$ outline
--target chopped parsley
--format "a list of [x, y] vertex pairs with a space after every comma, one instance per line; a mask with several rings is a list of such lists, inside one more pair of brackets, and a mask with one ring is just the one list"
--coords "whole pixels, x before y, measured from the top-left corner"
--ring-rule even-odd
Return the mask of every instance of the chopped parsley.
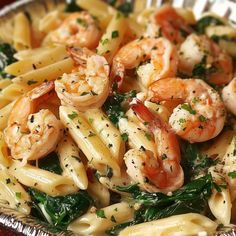
[[94, 120], [93, 118], [89, 118], [88, 120], [90, 124], [92, 124]]
[[18, 199], [21, 199], [21, 192], [16, 192], [15, 194]]
[[128, 141], [128, 134], [127, 133], [123, 133], [122, 135], [121, 133], [121, 137], [124, 142]]
[[147, 140], [151, 141], [151, 134], [147, 132], [145, 132], [145, 136], [147, 139]]
[[203, 122], [207, 121], [207, 118], [205, 116], [201, 115], [198, 117], [199, 121]]
[[195, 115], [196, 113], [197, 112], [193, 109], [192, 108], [190, 104], [185, 103], [181, 105], [181, 108], [188, 111], [190, 114]]
[[113, 31], [111, 35], [112, 39], [119, 37], [119, 31]]
[[106, 39], [102, 39], [101, 42], [101, 43], [103, 46], [109, 42], [109, 39], [107, 37]]
[[77, 113], [73, 111], [72, 114], [68, 114], [68, 118], [72, 120], [76, 118], [77, 116], [78, 118], [78, 114]]
[[97, 217], [101, 218], [105, 218], [106, 219], [105, 213], [104, 210], [100, 209], [95, 211], [97, 212], [96, 213]]
[[231, 171], [233, 172], [229, 172], [228, 175], [230, 177], [233, 179], [235, 179], [236, 177], [236, 171]]
[[88, 25], [86, 21], [80, 18], [76, 18], [78, 19], [76, 20], [78, 24], [79, 24], [86, 28], [88, 27]]

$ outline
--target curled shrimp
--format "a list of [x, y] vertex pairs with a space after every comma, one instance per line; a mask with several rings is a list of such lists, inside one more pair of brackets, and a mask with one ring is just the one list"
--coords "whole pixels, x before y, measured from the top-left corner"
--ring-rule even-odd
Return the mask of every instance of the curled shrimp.
[[54, 87], [54, 82], [47, 82], [35, 88], [22, 97], [18, 99], [13, 108], [11, 112], [8, 120], [8, 124], [4, 131], [5, 140], [7, 144], [11, 151], [11, 154], [14, 159], [22, 159], [24, 164], [28, 160], [36, 160], [45, 156], [54, 150], [61, 136], [62, 127], [61, 123], [52, 112], [47, 109], [42, 109], [36, 113], [38, 105], [47, 99], [48, 99]]
[[223, 88], [222, 93], [222, 98], [225, 105], [227, 109], [235, 115], [236, 115], [236, 84], [236, 76], [228, 85]]
[[53, 42], [65, 44], [70, 46], [81, 47], [86, 47], [90, 49], [95, 49], [98, 44], [101, 37], [102, 33], [97, 24], [94, 18], [87, 12], [83, 11], [84, 12], [79, 12], [70, 14], [63, 22], [59, 28], [54, 31], [51, 35], [51, 39]]
[[157, 146], [157, 152], [158, 156], [154, 158], [154, 155], [151, 151], [143, 149], [131, 149], [126, 153], [124, 158], [127, 168], [127, 172], [131, 178], [135, 181], [139, 183], [140, 187], [148, 191], [153, 192], [159, 191], [167, 193], [167, 192], [176, 190], [182, 186], [184, 180], [184, 176], [182, 168], [180, 164], [180, 153], [179, 144], [176, 136], [170, 128], [169, 125], [163, 122], [156, 116], [151, 112], [140, 102], [136, 100], [136, 103], [131, 105], [131, 107], [138, 116], [141, 121], [146, 123], [147, 126], [153, 135], [155, 142]]
[[[203, 35], [201, 36], [195, 34], [191, 34], [185, 40], [180, 47], [179, 56], [179, 69], [181, 72], [190, 76], [192, 75], [195, 76], [203, 77], [210, 83], [218, 85], [222, 85], [227, 83], [232, 80], [233, 69], [232, 58], [228, 54], [209, 38]], [[196, 70], [199, 66], [200, 73]]]
[[169, 119], [169, 123], [176, 134], [192, 143], [197, 142], [203, 142], [211, 139], [217, 136], [221, 131], [223, 129], [226, 116], [225, 107], [218, 93], [211, 87], [202, 80], [196, 79], [167, 78], [167, 79], [157, 81], [150, 86], [150, 94], [151, 100], [156, 102], [168, 100], [178, 100], [180, 104], [176, 107], [174, 109]]
[[164, 5], [155, 12], [150, 18], [150, 22], [147, 26], [147, 30], [146, 34], [151, 36], [152, 37], [159, 36], [157, 35], [162, 35], [173, 43], [175, 44], [179, 44], [183, 42], [188, 34], [189, 34], [193, 31], [190, 26], [186, 23], [185, 19], [180, 16], [172, 6], [168, 5]]
[[109, 65], [105, 58], [96, 54], [89, 50], [85, 48], [73, 48], [69, 47], [68, 51], [76, 63], [77, 65], [73, 71], [69, 74], [64, 74], [60, 79], [55, 81], [55, 90], [63, 105], [67, 105], [75, 107], [79, 110], [83, 111], [89, 108], [98, 108], [102, 106], [106, 99], [109, 93]]
[[[170, 41], [164, 38], [152, 38], [148, 37], [146, 38], [137, 39], [127, 44], [120, 49], [114, 58], [113, 61], [111, 76], [114, 78], [118, 76], [119, 78], [124, 79], [125, 73], [126, 70], [131, 69], [138, 67], [137, 72], [140, 78], [142, 83], [147, 87], [156, 80], [168, 77], [175, 76], [177, 69], [177, 55], [176, 48], [172, 45]], [[140, 64], [144, 62], [141, 66]]]

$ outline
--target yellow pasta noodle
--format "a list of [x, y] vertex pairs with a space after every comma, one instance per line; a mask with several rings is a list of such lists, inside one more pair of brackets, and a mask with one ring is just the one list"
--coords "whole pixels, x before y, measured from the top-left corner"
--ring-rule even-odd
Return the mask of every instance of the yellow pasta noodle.
[[206, 233], [203, 235], [211, 235], [215, 232], [217, 225], [215, 222], [204, 216], [199, 214], [191, 213], [186, 214], [177, 215], [158, 220], [140, 224], [128, 227], [126, 229], [122, 230], [119, 236], [141, 236], [145, 235], [152, 236], [167, 236], [180, 235], [182, 236], [197, 235], [201, 232]]
[[45, 81], [49, 81], [57, 79], [60, 76], [64, 73], [70, 73], [73, 67], [73, 61], [70, 57], [66, 59], [49, 65], [42, 68], [31, 71], [21, 75], [13, 79], [14, 83], [27, 85], [35, 87], [37, 85], [39, 85]]
[[12, 165], [11, 165], [9, 169], [9, 173], [15, 177], [21, 183], [26, 186], [31, 187], [32, 187], [38, 190], [46, 193], [52, 196], [64, 195], [78, 191], [78, 189], [75, 185], [72, 179], [66, 176], [64, 176], [58, 175], [48, 171], [41, 169], [38, 168], [27, 163], [24, 167], [19, 161], [14, 161]]
[[0, 170], [4, 170], [8, 168], [11, 164], [11, 160], [8, 154], [7, 145], [4, 139], [4, 136], [2, 132], [0, 130]]
[[121, 135], [119, 131], [102, 111], [101, 109], [90, 109], [85, 112], [85, 116], [89, 122], [92, 127], [99, 136], [103, 142], [109, 149], [113, 157], [117, 162], [120, 166], [121, 166], [125, 149], [124, 141], [122, 140]]
[[116, 13], [118, 14], [114, 15], [107, 28], [106, 31], [102, 37], [97, 48], [97, 54], [105, 56], [108, 62], [111, 62], [116, 52], [117, 52], [122, 41], [126, 31], [126, 20], [124, 16], [120, 13]]
[[73, 231], [73, 232], [82, 234], [83, 235], [100, 235], [98, 234], [104, 235], [106, 230], [107, 230], [114, 226], [123, 222], [131, 220], [133, 217], [133, 210], [134, 210], [128, 203], [122, 202], [123, 203], [119, 203], [111, 205], [102, 209], [104, 212], [105, 218], [103, 218], [99, 217], [96, 213], [88, 213], [79, 218], [73, 222], [68, 226], [68, 229]]
[[[60, 46], [44, 49], [46, 50], [38, 53], [34, 53], [37, 54], [33, 57], [26, 59], [21, 60], [14, 63], [6, 67], [5, 70], [6, 72], [15, 76], [18, 76], [24, 74], [33, 70], [36, 70], [57, 62], [61, 61], [67, 57], [68, 57], [65, 46], [61, 45]], [[33, 50], [30, 51], [34, 54]]]
[[16, 179], [12, 176], [5, 170], [0, 170], [0, 190], [1, 188], [0, 195], [0, 204], [2, 204], [6, 206], [17, 210], [25, 214], [30, 214], [30, 210], [31, 210], [28, 203], [30, 202], [30, 197], [29, 195], [22, 186], [18, 183]]
[[107, 187], [106, 187], [97, 180], [94, 178], [93, 182], [89, 182], [88, 188], [88, 192], [93, 198], [95, 200], [96, 206], [103, 207], [105, 207], [109, 205], [110, 201], [110, 193]]
[[12, 102], [10, 103], [4, 107], [0, 109], [0, 130], [3, 130], [7, 125], [8, 118], [13, 107], [15, 102]]
[[120, 168], [118, 164], [111, 154], [108, 147], [107, 148], [100, 138], [95, 132], [84, 117], [83, 113], [69, 107], [61, 106], [60, 109], [60, 118], [62, 122], [65, 126], [69, 128], [69, 132], [72, 137], [79, 147], [83, 152], [87, 158], [89, 162], [89, 164], [102, 173], [106, 173], [107, 168], [112, 168], [114, 175], [119, 176], [120, 174]]
[[64, 137], [58, 145], [57, 151], [58, 153], [60, 163], [63, 170], [66, 175], [71, 177], [73, 180], [76, 186], [81, 189], [87, 189], [88, 185], [88, 181], [85, 168], [83, 164], [79, 155], [79, 152], [77, 147], [73, 141], [69, 136], [64, 136]]
[[14, 18], [14, 27], [13, 40], [14, 48], [18, 51], [29, 48], [31, 48], [31, 32], [30, 25], [29, 21], [24, 13], [18, 13]]

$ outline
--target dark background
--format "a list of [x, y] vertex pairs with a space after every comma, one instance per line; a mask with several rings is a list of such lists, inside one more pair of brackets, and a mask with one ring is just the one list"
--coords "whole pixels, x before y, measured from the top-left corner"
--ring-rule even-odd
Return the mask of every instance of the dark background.
[[4, 6], [10, 3], [14, 2], [14, 0], [0, 0], [0, 9]]

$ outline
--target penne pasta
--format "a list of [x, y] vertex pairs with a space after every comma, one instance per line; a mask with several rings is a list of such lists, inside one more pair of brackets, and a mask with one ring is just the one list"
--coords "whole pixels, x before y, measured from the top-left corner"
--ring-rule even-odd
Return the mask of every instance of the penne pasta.
[[13, 83], [3, 89], [0, 93], [0, 109], [12, 102], [14, 101], [25, 93], [29, 91], [31, 89], [28, 86], [16, 84]]
[[108, 168], [112, 169], [114, 175], [119, 176], [120, 174], [120, 168], [117, 162], [113, 159], [111, 154], [108, 148], [103, 143], [100, 138], [95, 132], [89, 124], [85, 117], [84, 117], [83, 113], [78, 111], [73, 108], [61, 106], [59, 110], [60, 118], [62, 122], [69, 130], [70, 134], [79, 147], [83, 152], [87, 158], [89, 162], [87, 163], [90, 165], [101, 173], [105, 174]]
[[22, 186], [18, 183], [16, 179], [12, 176], [5, 170], [0, 170], [0, 190], [1, 188], [0, 195], [0, 205], [4, 205], [5, 207], [9, 207], [21, 212], [27, 215], [30, 214], [31, 209], [29, 205], [30, 200], [30, 196], [29, 195]]
[[66, 59], [49, 65], [42, 68], [27, 72], [27, 73], [14, 78], [13, 81], [14, 83], [26, 85], [33, 87], [37, 85], [39, 85], [45, 81], [49, 81], [54, 80], [61, 76], [64, 73], [70, 73], [73, 67], [73, 61], [70, 57]]
[[13, 40], [14, 48], [18, 51], [26, 49], [31, 48], [31, 33], [30, 24], [28, 19], [24, 13], [18, 13], [14, 18], [14, 25]]
[[75, 185], [79, 188], [84, 190], [87, 189], [88, 185], [88, 180], [85, 169], [84, 164], [83, 164], [79, 155], [79, 151], [77, 147], [71, 138], [67, 135], [59, 142], [57, 149], [57, 151], [59, 158], [60, 163], [65, 175], [66, 175], [73, 179]]
[[6, 142], [5, 142], [3, 133], [0, 130], [0, 170], [4, 170], [8, 168], [11, 164], [11, 160], [8, 154], [8, 148]]
[[83, 235], [100, 235], [98, 234], [104, 235], [106, 230], [107, 230], [116, 225], [130, 220], [133, 218], [133, 208], [127, 203], [123, 202], [121, 203], [117, 203], [101, 209], [103, 213], [104, 217], [99, 217], [99, 214], [93, 213], [87, 213], [81, 217], [77, 219], [68, 226], [68, 230], [70, 230], [74, 232], [75, 233], [79, 233]]
[[114, 15], [109, 24], [106, 30], [106, 31], [102, 37], [97, 48], [97, 53], [105, 57], [109, 63], [111, 62], [115, 54], [118, 50], [120, 45], [123, 40], [126, 30], [126, 25], [127, 25], [125, 17], [120, 13], [116, 13], [118, 14]]
[[141, 236], [145, 235], [152, 236], [160, 236], [164, 235], [166, 236], [179, 235], [184, 236], [195, 235], [199, 235], [200, 232], [204, 233], [204, 235], [212, 235], [215, 231], [218, 224], [203, 215], [192, 213], [187, 214], [177, 215], [158, 220], [140, 224], [128, 227], [120, 232], [119, 236]]
[[36, 53], [32, 50], [30, 51], [34, 54], [34, 57], [29, 58], [18, 61], [6, 67], [5, 70], [8, 73], [12, 75], [17, 76], [24, 74], [28, 72], [42, 68], [51, 64], [57, 63], [57, 62], [61, 61], [67, 57], [68, 57], [65, 46], [59, 46], [55, 47], [49, 48], [44, 51], [37, 53]]
[[109, 149], [111, 153], [111, 154], [118, 164], [121, 166], [125, 149], [124, 141], [122, 140], [121, 135], [119, 131], [102, 111], [101, 109], [90, 109], [85, 112], [85, 116], [96, 133], [100, 137], [103, 142]]
[[75, 185], [72, 179], [66, 176], [61, 176], [45, 170], [37, 168], [37, 167], [27, 164], [24, 166], [18, 161], [14, 161], [12, 165], [11, 165], [9, 169], [9, 173], [15, 177], [20, 183], [28, 187], [31, 187], [43, 192], [47, 193], [49, 195], [53, 196], [64, 195], [76, 192], [78, 191], [78, 189]]
[[106, 187], [97, 180], [94, 178], [95, 179], [91, 182], [89, 182], [88, 188], [88, 192], [92, 197], [95, 201], [96, 206], [101, 207], [107, 207], [109, 205], [110, 201], [110, 193], [107, 187]]
[[223, 175], [219, 174], [215, 169], [215, 167], [210, 167], [208, 171], [209, 171], [214, 179], [215, 183], [220, 186], [226, 186], [225, 188], [221, 188], [221, 191], [216, 191], [218, 190], [214, 189], [212, 194], [208, 200], [208, 204], [212, 214], [213, 214], [218, 221], [225, 225], [226, 225], [230, 224], [231, 214], [232, 205], [229, 188], [228, 189]]
[[3, 130], [7, 125], [8, 118], [13, 107], [15, 103], [16, 102], [12, 102], [2, 108], [0, 110], [0, 130]]

